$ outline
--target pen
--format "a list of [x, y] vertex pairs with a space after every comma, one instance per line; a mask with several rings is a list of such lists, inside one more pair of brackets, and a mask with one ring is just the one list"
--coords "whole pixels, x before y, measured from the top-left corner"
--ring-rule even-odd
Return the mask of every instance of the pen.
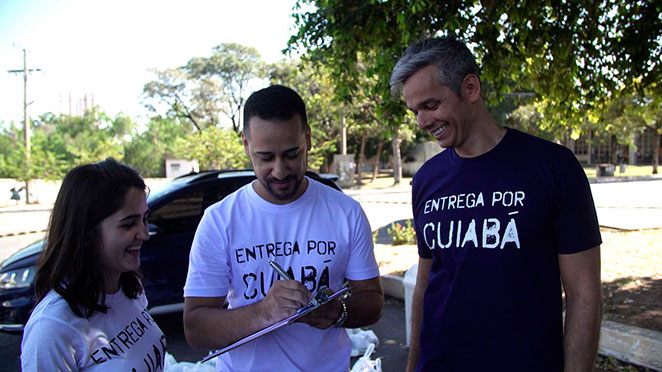
[[272, 266], [277, 273], [283, 278], [287, 280], [292, 280], [290, 277], [279, 264], [274, 261], [270, 260], [268, 262], [270, 266]]

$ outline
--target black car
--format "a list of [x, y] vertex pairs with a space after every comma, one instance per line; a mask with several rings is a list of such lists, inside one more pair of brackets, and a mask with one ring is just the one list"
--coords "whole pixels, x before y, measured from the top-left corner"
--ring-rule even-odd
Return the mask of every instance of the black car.
[[[141, 270], [144, 275], [144, 285], [152, 315], [183, 310], [183, 290], [188, 268], [188, 257], [195, 231], [205, 209], [256, 178], [252, 170], [238, 171], [210, 171], [186, 175], [175, 179], [162, 188], [151, 193], [147, 203], [151, 211], [151, 222], [149, 228], [150, 239], [143, 243], [141, 250]], [[35, 303], [34, 287], [35, 265], [44, 243], [43, 239], [20, 250], [4, 261], [0, 267], [0, 331], [22, 331], [24, 326]], [[308, 176], [340, 191], [340, 186], [336, 183], [337, 175], [320, 175], [307, 171]]]

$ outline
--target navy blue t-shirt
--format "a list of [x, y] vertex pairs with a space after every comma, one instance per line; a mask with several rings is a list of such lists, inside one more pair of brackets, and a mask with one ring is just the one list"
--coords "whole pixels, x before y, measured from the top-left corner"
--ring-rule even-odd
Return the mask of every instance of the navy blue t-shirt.
[[562, 326], [562, 301], [558, 255], [575, 253], [601, 245], [601, 239], [594, 205], [586, 175], [572, 152], [564, 147], [509, 128], [500, 143], [486, 154], [473, 158], [460, 158], [453, 149], [446, 150], [426, 162], [413, 178], [413, 213], [420, 257], [433, 259], [426, 292], [420, 342], [421, 350], [417, 371], [563, 371]]

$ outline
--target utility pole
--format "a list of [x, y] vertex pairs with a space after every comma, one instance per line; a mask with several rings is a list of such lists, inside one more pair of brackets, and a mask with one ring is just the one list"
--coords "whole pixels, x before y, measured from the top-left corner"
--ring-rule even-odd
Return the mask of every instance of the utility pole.
[[344, 110], [343, 110], [341, 118], [341, 154], [343, 155], [347, 155], [347, 127], [346, 127]]
[[[28, 115], [27, 111], [27, 107], [29, 104], [27, 101], [27, 85], [28, 73], [34, 71], [42, 71], [39, 69], [28, 69], [26, 59], [26, 50], [24, 47], [23, 52], [23, 69], [17, 70], [8, 70], [9, 73], [22, 73], [24, 82], [24, 103], [23, 107], [24, 119], [24, 134], [25, 148], [26, 166], [29, 170], [30, 166], [30, 124]], [[26, 202], [28, 204], [32, 203], [30, 192], [29, 180], [25, 180]]]

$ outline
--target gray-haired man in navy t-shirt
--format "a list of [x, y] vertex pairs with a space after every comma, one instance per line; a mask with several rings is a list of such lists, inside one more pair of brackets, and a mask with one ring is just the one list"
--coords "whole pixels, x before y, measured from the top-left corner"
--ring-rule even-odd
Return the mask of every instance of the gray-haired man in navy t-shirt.
[[[407, 371], [591, 371], [597, 349], [601, 316], [600, 249], [601, 239], [594, 205], [586, 176], [572, 152], [564, 147], [500, 125], [489, 113], [481, 97], [481, 85], [474, 57], [464, 43], [452, 38], [433, 38], [411, 45], [392, 72], [391, 87], [396, 94], [401, 92], [407, 106], [416, 116], [419, 127], [433, 135], [445, 151], [426, 162], [413, 178], [413, 211], [420, 258], [413, 301], [411, 345]], [[566, 316], [563, 324], [561, 282], [566, 296]]]

